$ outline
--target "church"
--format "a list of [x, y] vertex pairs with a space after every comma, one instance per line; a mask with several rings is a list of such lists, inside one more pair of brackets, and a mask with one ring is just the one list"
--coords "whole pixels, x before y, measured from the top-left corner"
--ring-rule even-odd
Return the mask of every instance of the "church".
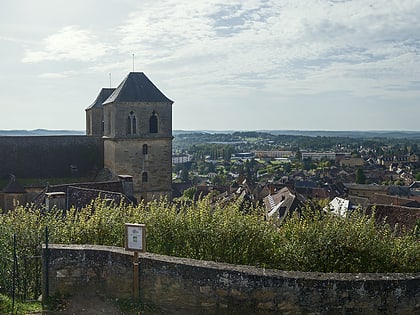
[[[172, 190], [172, 101], [161, 92], [143, 72], [130, 72], [116, 88], [103, 88], [94, 101], [86, 110], [86, 136], [50, 136], [0, 137], [0, 179], [11, 178], [0, 194], [0, 208], [10, 209], [18, 203], [23, 204], [36, 200], [48, 203], [49, 199], [57, 200], [52, 204], [71, 206], [69, 192], [73, 192], [79, 187], [78, 191], [92, 189], [99, 192], [113, 193], [112, 186], [115, 193], [125, 194], [129, 200], [142, 201], [149, 201], [155, 198], [171, 198]], [[60, 185], [48, 185], [37, 191], [36, 187], [24, 187], [18, 183], [20, 178], [73, 178], [86, 178], [89, 182]], [[120, 185], [110, 184], [113, 182], [122, 183]], [[119, 185], [122, 189], [114, 189]]]

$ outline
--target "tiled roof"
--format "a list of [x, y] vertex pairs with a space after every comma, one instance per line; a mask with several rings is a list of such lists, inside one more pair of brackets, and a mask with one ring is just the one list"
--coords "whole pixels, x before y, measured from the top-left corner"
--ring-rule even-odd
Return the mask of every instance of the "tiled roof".
[[115, 88], [102, 88], [100, 92], [95, 100], [86, 110], [99, 107], [102, 107], [102, 105], [109, 97], [115, 90]]
[[127, 76], [104, 103], [105, 104], [116, 102], [167, 102], [174, 103], [170, 99], [165, 96], [149, 79], [143, 72], [130, 72]]

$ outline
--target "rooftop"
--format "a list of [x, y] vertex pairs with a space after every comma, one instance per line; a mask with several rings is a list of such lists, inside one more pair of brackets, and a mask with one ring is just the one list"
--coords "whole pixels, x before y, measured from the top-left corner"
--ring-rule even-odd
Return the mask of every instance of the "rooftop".
[[127, 77], [123, 80], [111, 95], [103, 103], [104, 105], [115, 102], [168, 102], [172, 104], [174, 102], [166, 97], [150, 80], [143, 72], [130, 72]]

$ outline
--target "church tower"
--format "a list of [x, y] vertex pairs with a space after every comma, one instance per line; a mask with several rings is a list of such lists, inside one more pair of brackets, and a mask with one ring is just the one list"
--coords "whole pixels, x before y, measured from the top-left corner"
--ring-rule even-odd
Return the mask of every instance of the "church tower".
[[148, 201], [154, 198], [164, 197], [171, 198], [172, 168], [172, 101], [168, 98], [141, 72], [131, 72], [102, 104], [103, 110], [103, 127], [104, 151], [104, 167], [108, 168], [116, 175], [129, 175], [133, 176], [134, 197], [139, 201], [143, 200]]

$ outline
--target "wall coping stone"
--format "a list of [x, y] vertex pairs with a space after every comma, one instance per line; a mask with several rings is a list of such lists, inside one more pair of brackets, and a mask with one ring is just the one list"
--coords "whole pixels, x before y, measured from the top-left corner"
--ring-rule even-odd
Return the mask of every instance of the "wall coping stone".
[[[236, 265], [218, 262], [193, 259], [155, 254], [154, 253], [139, 253], [139, 260], [145, 259], [162, 261], [161, 262], [187, 265], [204, 268], [230, 271], [249, 274], [250, 275], [280, 278], [317, 280], [344, 281], [389, 281], [412, 280], [420, 280], [420, 273], [331, 273], [313, 272], [287, 271], [272, 269], [261, 268], [252, 266], [242, 265]], [[134, 256], [133, 252], [127, 251], [122, 247], [98, 245], [76, 244], [49, 244], [47, 248], [57, 250], [88, 250], [112, 252], [130, 256]], [[43, 250], [47, 249], [43, 243]]]

